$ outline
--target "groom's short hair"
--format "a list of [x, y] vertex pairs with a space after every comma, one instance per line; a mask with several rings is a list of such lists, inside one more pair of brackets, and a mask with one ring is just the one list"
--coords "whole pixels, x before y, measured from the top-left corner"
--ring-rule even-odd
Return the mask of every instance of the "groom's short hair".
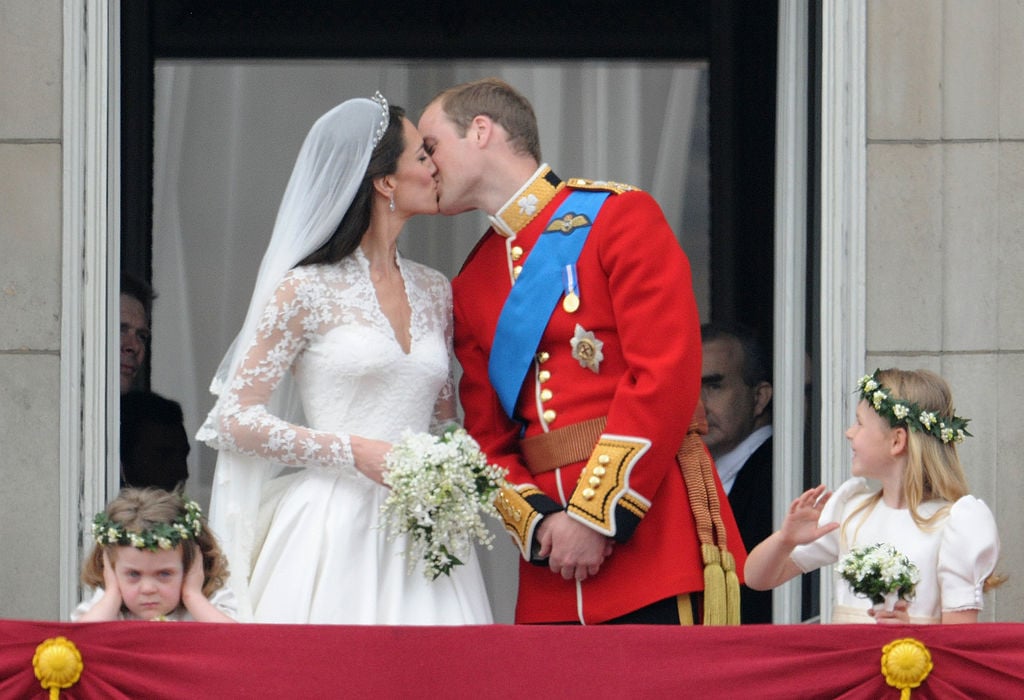
[[444, 112], [454, 123], [460, 136], [464, 137], [471, 122], [477, 115], [485, 115], [503, 128], [508, 135], [510, 146], [519, 154], [532, 156], [538, 163], [542, 161], [538, 128], [535, 113], [529, 101], [510, 85], [501, 79], [491, 77], [464, 83], [448, 89], [439, 94], [432, 102], [439, 101]]

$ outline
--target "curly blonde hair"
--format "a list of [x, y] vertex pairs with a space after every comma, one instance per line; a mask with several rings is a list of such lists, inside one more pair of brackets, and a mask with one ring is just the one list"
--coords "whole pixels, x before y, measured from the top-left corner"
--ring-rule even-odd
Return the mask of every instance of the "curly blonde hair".
[[[169, 524], [185, 515], [185, 500], [180, 490], [170, 492], [154, 488], [125, 488], [107, 506], [105, 513], [112, 522], [120, 524], [128, 531], [141, 532], [161, 523]], [[226, 584], [229, 572], [227, 562], [214, 535], [210, 530], [205, 517], [201, 517], [202, 531], [195, 541], [199, 548], [203, 559], [204, 579], [202, 591], [207, 598]], [[105, 550], [111, 563], [116, 562], [117, 546], [96, 544], [85, 561], [82, 572], [82, 583], [94, 588], [103, 587], [103, 554]], [[195, 554], [192, 546], [181, 546], [183, 569], [187, 573], [193, 562]]]

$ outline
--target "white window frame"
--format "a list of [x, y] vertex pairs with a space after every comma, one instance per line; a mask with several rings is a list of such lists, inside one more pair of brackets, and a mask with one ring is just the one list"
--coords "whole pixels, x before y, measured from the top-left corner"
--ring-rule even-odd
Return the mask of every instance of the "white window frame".
[[116, 457], [117, 425], [110, 418], [110, 407], [118, 406], [119, 388], [107, 378], [117, 376], [117, 352], [113, 340], [119, 313], [119, 295], [108, 292], [119, 287], [119, 71], [118, 4], [115, 0], [65, 0], [63, 7], [62, 238], [62, 282], [60, 440], [59, 500], [60, 506], [60, 618], [67, 620], [79, 597], [79, 576], [85, 518], [102, 508], [117, 485]]
[[[117, 374], [117, 348], [113, 341], [119, 310], [118, 295], [107, 293], [119, 285], [120, 139], [120, 83], [119, 6], [116, 0], [65, 0], [63, 7], [63, 233], [60, 444], [60, 543], [61, 617], [65, 620], [79, 596], [78, 575], [82, 552], [84, 518], [102, 508], [117, 485], [116, 454], [117, 426], [109, 417], [118, 400], [118, 389], [107, 379]], [[860, 0], [834, 0], [822, 3], [821, 196], [821, 360], [818, 381], [822, 399], [821, 479], [834, 486], [849, 474], [849, 456], [841, 437], [853, 407], [850, 389], [863, 369], [865, 314], [865, 77], [866, 9]], [[775, 338], [775, 522], [801, 487], [806, 290], [807, 76], [809, 10], [804, 0], [780, 0], [776, 201]], [[776, 598], [776, 622], [799, 621], [799, 586], [789, 585]], [[830, 617], [831, 577], [821, 576], [822, 620]]]
[[[820, 354], [816, 376], [809, 378], [821, 388], [820, 446], [821, 481], [835, 488], [850, 472], [850, 456], [842, 435], [856, 402], [851, 390], [863, 370], [865, 351], [866, 136], [865, 127], [866, 7], [860, 0], [832, 0], [821, 5], [820, 212], [819, 258], [820, 276]], [[807, 157], [808, 61], [810, 54], [807, 33], [811, 20], [806, 1], [784, 0], [780, 1], [777, 118], [775, 255], [774, 408], [774, 522], [780, 524], [790, 502], [803, 490], [804, 358], [808, 278], [805, 264], [807, 247], [807, 186], [810, 168]], [[774, 600], [775, 622], [800, 622], [801, 595], [799, 579], [781, 587]], [[820, 576], [821, 622], [831, 621], [832, 576]]]

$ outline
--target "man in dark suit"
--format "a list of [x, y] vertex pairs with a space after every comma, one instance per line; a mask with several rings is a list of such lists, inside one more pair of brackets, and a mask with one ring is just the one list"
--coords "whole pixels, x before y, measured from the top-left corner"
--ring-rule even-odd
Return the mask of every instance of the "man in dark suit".
[[190, 445], [184, 425], [183, 412], [179, 403], [155, 393], [146, 391], [131, 391], [121, 396], [120, 452], [121, 458], [121, 486], [158, 488], [170, 491], [185, 485], [188, 478], [187, 458], [190, 451]]
[[140, 387], [148, 385], [143, 370], [150, 344], [153, 302], [157, 295], [149, 283], [122, 271], [120, 294], [120, 434], [121, 486], [162, 488], [169, 491], [184, 485], [188, 477], [187, 458], [190, 448], [181, 404]]
[[[702, 397], [707, 416], [708, 432], [703, 439], [715, 462], [745, 545], [749, 550], [773, 532], [772, 492], [772, 428], [771, 409], [772, 387], [769, 361], [752, 332], [743, 327], [706, 324], [702, 328], [703, 359], [702, 364]], [[754, 591], [743, 586], [741, 590], [741, 623], [770, 623], [772, 619], [772, 591]]]
[[148, 283], [127, 273], [122, 273], [120, 295], [120, 393], [124, 395], [143, 382], [137, 381], [148, 351], [151, 334], [150, 328], [153, 301], [156, 295]]

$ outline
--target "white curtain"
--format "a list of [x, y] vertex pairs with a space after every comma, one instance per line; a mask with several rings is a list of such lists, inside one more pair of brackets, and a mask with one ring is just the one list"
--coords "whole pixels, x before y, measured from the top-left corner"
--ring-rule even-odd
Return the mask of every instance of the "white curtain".
[[[342, 100], [381, 91], [392, 103], [404, 106], [415, 123], [423, 105], [441, 89], [466, 80], [495, 75], [507, 80], [533, 102], [540, 127], [543, 155], [561, 177], [586, 177], [630, 183], [651, 192], [663, 207], [693, 265], [695, 290], [702, 317], [707, 318], [709, 293], [708, 117], [706, 64], [621, 61], [464, 61], [422, 62], [353, 60], [337, 61], [202, 61], [159, 61], [155, 70], [153, 246], [153, 285], [158, 294], [153, 317], [152, 389], [182, 403], [191, 437], [214, 401], [206, 389], [222, 356], [242, 322], [254, 280], [292, 164], [305, 135], [315, 119]], [[454, 217], [421, 217], [410, 222], [400, 244], [403, 254], [453, 276], [486, 226], [484, 215], [473, 212]], [[498, 621], [510, 620], [515, 554], [499, 546], [495, 555], [483, 558]], [[211, 450], [193, 440], [188, 491], [206, 504], [215, 460]]]

